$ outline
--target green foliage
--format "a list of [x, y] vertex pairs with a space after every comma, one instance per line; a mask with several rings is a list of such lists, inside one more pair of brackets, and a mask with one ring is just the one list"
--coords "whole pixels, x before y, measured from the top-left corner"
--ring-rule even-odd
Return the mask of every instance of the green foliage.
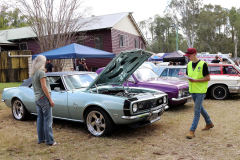
[[[162, 52], [166, 53], [173, 52], [176, 48], [176, 28], [170, 27], [174, 24], [181, 24], [181, 28], [179, 26], [178, 41], [179, 50], [185, 51], [189, 46], [191, 44], [195, 44], [192, 46], [200, 52], [206, 52], [215, 53], [219, 52], [226, 53], [232, 53], [236, 52], [235, 47], [239, 50], [240, 43], [238, 40], [240, 36], [240, 8], [238, 9], [234, 7], [230, 10], [227, 9], [219, 5], [213, 5], [209, 4], [207, 5], [201, 6], [201, 0], [193, 1], [195, 0], [171, 0], [169, 4], [169, 9], [175, 9], [173, 13], [167, 12], [167, 14], [163, 16], [155, 15], [150, 26], [146, 20], [144, 25], [148, 25], [148, 32], [153, 35], [147, 49], [153, 52], [157, 53]], [[183, 13], [177, 14], [180, 10]], [[237, 36], [237, 41], [233, 38]], [[176, 17], [178, 15], [182, 18]], [[190, 24], [189, 26], [186, 24]]]
[[227, 23], [228, 12], [218, 5], [212, 6], [214, 5], [208, 4], [210, 5], [205, 5], [201, 10], [200, 14], [199, 15], [198, 24], [199, 26], [197, 31], [198, 43], [202, 45], [200, 46], [205, 48], [204, 49], [208, 48], [208, 52], [213, 53], [221, 52], [225, 53], [229, 52], [229, 48], [227, 47], [222, 47], [229, 43], [230, 41], [228, 30], [229, 30]]
[[20, 9], [16, 8], [12, 11], [10, 9], [9, 11], [7, 6], [0, 6], [0, 30], [3, 30], [13, 28], [18, 28], [22, 27], [29, 26], [29, 23], [27, 22], [25, 17], [21, 15]]

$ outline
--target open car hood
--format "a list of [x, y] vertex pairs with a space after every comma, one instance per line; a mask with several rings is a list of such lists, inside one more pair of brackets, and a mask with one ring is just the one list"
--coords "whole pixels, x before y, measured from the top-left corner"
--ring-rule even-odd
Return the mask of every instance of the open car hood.
[[114, 85], [121, 86], [133, 73], [140, 66], [151, 56], [152, 56], [152, 53], [141, 49], [138, 49], [134, 50], [126, 51], [122, 52], [109, 63], [105, 68], [94, 80], [88, 87], [87, 90], [94, 88], [97, 86], [108, 85]]

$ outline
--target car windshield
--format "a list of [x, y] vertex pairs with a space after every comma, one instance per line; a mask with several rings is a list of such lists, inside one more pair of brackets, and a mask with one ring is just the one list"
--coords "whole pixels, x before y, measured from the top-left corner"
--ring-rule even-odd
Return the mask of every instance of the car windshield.
[[234, 60], [228, 59], [227, 60], [227, 64], [236, 64], [232, 61]]
[[140, 81], [146, 81], [150, 79], [154, 79], [158, 77], [151, 69], [147, 68], [139, 68], [141, 69], [137, 69], [134, 73], [135, 77]]
[[165, 68], [166, 67], [155, 67], [152, 69], [159, 77], [163, 71]]
[[240, 67], [236, 65], [233, 66], [238, 70], [238, 73], [240, 73]]
[[145, 62], [140, 66], [142, 67], [151, 68], [156, 67], [154, 66], [156, 65], [151, 62]]
[[69, 90], [76, 89], [84, 88], [88, 87], [91, 83], [97, 76], [97, 74], [96, 73], [93, 73], [89, 74], [85, 74], [73, 75], [69, 75], [64, 77], [67, 87]]

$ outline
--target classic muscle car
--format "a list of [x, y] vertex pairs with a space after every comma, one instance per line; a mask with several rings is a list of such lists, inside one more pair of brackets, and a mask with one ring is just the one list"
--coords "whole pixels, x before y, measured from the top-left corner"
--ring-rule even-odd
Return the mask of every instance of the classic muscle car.
[[[56, 105], [53, 108], [53, 117], [56, 118], [74, 121], [83, 122], [90, 133], [95, 136], [102, 136], [111, 134], [115, 125], [122, 124], [127, 124], [134, 128], [150, 124], [159, 120], [165, 109], [168, 109], [167, 94], [153, 89], [124, 87], [123, 84], [132, 73], [147, 59], [152, 55], [150, 52], [138, 49], [139, 50], [128, 51], [120, 53], [115, 59], [110, 62], [105, 71], [98, 75], [93, 72], [54, 72], [46, 74], [50, 82], [51, 90], [51, 96]], [[37, 115], [34, 99], [34, 93], [32, 85], [31, 78], [28, 78], [21, 86], [12, 88], [4, 88], [2, 95], [2, 100], [8, 107], [12, 108], [12, 115], [17, 120], [24, 120], [29, 114], [33, 114]]]
[[[191, 96], [189, 93], [189, 87], [188, 82], [182, 81], [181, 82], [176, 80], [164, 80], [158, 77], [150, 68], [146, 67], [139, 67], [129, 78], [127, 82], [124, 83], [125, 86], [147, 88], [156, 89], [160, 91], [164, 92], [168, 94], [168, 101], [169, 105], [182, 105], [186, 103], [191, 101]], [[105, 68], [101, 68], [95, 72], [99, 74]]]
[[[213, 99], [222, 100], [226, 99], [228, 98], [230, 94], [239, 94], [240, 92], [240, 69], [238, 66], [231, 64], [210, 63], [209, 63], [208, 65], [209, 67], [209, 71], [211, 80], [209, 81], [207, 95], [210, 95]], [[174, 80], [183, 80], [181, 77], [185, 75], [186, 71], [186, 66], [159, 66], [152, 69], [159, 75], [159, 77], [163, 79]]]

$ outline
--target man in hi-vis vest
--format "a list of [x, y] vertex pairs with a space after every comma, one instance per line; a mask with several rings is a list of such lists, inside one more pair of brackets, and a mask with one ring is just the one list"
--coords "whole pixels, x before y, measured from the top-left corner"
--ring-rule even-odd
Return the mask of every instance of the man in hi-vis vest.
[[208, 64], [204, 61], [199, 60], [197, 57], [197, 50], [194, 48], [188, 48], [186, 54], [183, 56], [187, 56], [190, 61], [187, 66], [187, 69], [186, 74], [188, 75], [189, 79], [189, 91], [195, 104], [194, 109], [194, 115], [193, 122], [188, 135], [187, 134], [186, 138], [191, 139], [196, 135], [194, 134], [198, 124], [200, 117], [200, 113], [204, 117], [206, 124], [205, 128], [201, 129], [204, 130], [209, 130], [209, 129], [214, 127], [214, 126], [207, 112], [204, 108], [202, 104], [204, 99], [205, 98], [208, 86], [208, 81], [210, 81], [210, 77], [208, 69]]

